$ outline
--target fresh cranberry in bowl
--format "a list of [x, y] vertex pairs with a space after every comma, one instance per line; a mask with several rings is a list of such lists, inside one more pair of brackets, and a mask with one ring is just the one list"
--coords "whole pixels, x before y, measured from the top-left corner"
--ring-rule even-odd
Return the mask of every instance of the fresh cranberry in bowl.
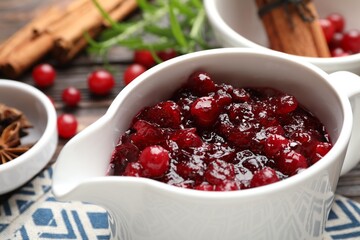
[[325, 18], [327, 19], [331, 22], [334, 28], [335, 32], [343, 32], [345, 25], [345, 17], [338, 13], [333, 12], [335, 13], [331, 13]]
[[351, 29], [351, 30], [346, 31], [342, 40], [341, 45], [344, 50], [350, 52], [354, 54], [360, 53], [360, 30], [355, 29]]
[[[231, 0], [227, 1], [217, 0], [204, 1], [205, 10], [216, 39], [221, 47], [244, 47], [274, 53], [279, 52], [275, 50], [276, 42], [273, 47], [270, 44], [269, 35], [265, 23], [267, 18], [260, 17], [256, 14], [259, 10], [258, 5], [252, 1], [241, 1]], [[324, 20], [322, 24], [325, 22], [324, 27], [325, 38], [332, 44], [332, 39], [338, 33], [354, 29], [360, 30], [360, 25], [358, 19], [360, 5], [360, 1], [354, 0], [341, 1], [333, 0], [318, 0], [310, 2], [316, 7], [309, 8], [309, 13], [312, 12], [316, 20], [320, 18]], [[306, 61], [319, 67], [328, 73], [339, 71], [349, 71], [360, 75], [360, 54], [352, 52], [347, 55], [332, 57], [329, 55], [325, 57], [309, 56], [302, 56], [295, 52], [292, 54], [284, 53], [302, 61]], [[297, 5], [299, 1], [285, 1], [290, 5]], [[320, 32], [316, 31], [316, 35], [322, 31], [320, 27]], [[286, 22], [286, 13], [283, 20]], [[296, 44], [291, 45], [298, 49]], [[322, 46], [326, 51], [326, 46]], [[349, 50], [344, 49], [346, 53]]]
[[333, 24], [330, 20], [326, 19], [319, 19], [319, 24], [321, 27], [324, 34], [325, 38], [328, 44], [329, 43], [330, 43], [333, 36], [335, 32], [335, 28]]

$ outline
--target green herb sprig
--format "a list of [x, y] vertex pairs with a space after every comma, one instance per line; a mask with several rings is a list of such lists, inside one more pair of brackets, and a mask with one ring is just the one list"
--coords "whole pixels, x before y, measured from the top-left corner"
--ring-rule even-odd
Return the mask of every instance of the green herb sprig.
[[92, 0], [95, 5], [99, 10], [105, 20], [110, 24], [110, 28], [104, 30], [97, 40], [92, 39], [87, 33], [85, 36], [89, 44], [88, 51], [94, 53], [104, 56], [113, 47], [117, 45], [123, 46], [133, 50], [150, 50], [157, 61], [160, 61], [156, 54], [156, 52], [168, 49], [172, 49], [181, 54], [212, 48], [213, 47], [206, 42], [209, 37], [209, 29], [204, 8], [201, 0], [156, 0], [152, 1], [142, 0], [137, 0], [140, 11], [140, 16], [136, 19], [127, 21], [119, 22], [114, 21], [102, 7], [97, 0]]

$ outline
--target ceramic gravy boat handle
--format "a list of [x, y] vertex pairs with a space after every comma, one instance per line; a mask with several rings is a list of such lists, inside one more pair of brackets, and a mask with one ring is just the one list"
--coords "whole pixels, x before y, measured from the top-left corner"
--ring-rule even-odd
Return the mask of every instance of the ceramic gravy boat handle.
[[359, 151], [360, 147], [360, 77], [353, 73], [345, 71], [341, 71], [330, 74], [330, 80], [332, 85], [341, 92], [345, 93], [349, 99], [352, 108], [353, 116], [353, 122], [352, 133], [348, 147], [345, 159], [344, 164], [341, 171], [341, 176], [348, 172], [357, 165], [360, 159], [360, 155]]

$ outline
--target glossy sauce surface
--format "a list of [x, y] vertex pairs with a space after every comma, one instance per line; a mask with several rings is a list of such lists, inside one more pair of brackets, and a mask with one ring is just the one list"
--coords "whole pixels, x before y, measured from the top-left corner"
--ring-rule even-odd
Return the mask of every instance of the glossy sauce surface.
[[209, 191], [227, 191], [245, 189], [264, 185], [276, 182], [291, 176], [309, 167], [320, 159], [331, 149], [332, 145], [326, 130], [320, 121], [298, 103], [295, 97], [271, 88], [237, 88], [227, 84], [216, 84], [207, 72], [195, 72], [189, 78], [186, 84], [173, 95], [170, 99], [142, 109], [134, 118], [129, 129], [121, 137], [113, 153], [110, 166], [113, 175], [143, 177], [151, 178], [169, 184], [181, 187]]

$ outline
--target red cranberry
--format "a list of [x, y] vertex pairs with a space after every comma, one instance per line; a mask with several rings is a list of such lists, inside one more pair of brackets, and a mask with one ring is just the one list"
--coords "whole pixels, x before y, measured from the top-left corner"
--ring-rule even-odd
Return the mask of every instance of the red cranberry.
[[145, 66], [136, 63], [129, 65], [125, 70], [123, 75], [123, 79], [126, 86], [127, 85], [147, 70]]
[[225, 137], [229, 137], [229, 136], [234, 128], [235, 128], [234, 124], [229, 120], [229, 118], [228, 114], [222, 114], [219, 116], [219, 120], [217, 126], [217, 132], [221, 135]]
[[248, 123], [242, 123], [237, 127], [231, 130], [227, 139], [228, 139], [228, 141], [240, 149], [248, 148], [250, 145], [254, 136], [255, 136], [254, 127], [252, 124]]
[[159, 128], [152, 124], [148, 122], [143, 120], [138, 120], [140, 121], [135, 122], [133, 126], [135, 133], [131, 134], [130, 137], [131, 141], [140, 149], [142, 149], [148, 146], [152, 145], [161, 144], [165, 139], [164, 135], [160, 128]]
[[253, 187], [257, 187], [267, 185], [272, 183], [277, 182], [280, 180], [278, 176], [277, 175], [275, 170], [269, 167], [266, 167], [256, 172], [253, 177], [250, 183], [250, 186]]
[[314, 155], [311, 162], [313, 164], [318, 161], [322, 158], [329, 152], [332, 147], [330, 143], [325, 142], [321, 142], [317, 144], [314, 151]]
[[276, 104], [278, 114], [287, 114], [297, 109], [298, 103], [295, 97], [290, 95], [284, 95], [279, 98]]
[[288, 139], [281, 135], [275, 134], [270, 134], [266, 140], [265, 141], [265, 145], [264, 150], [267, 155], [271, 157], [273, 157], [279, 154], [289, 147], [289, 143], [290, 143]]
[[281, 155], [276, 161], [277, 166], [279, 170], [283, 173], [288, 175], [291, 176], [295, 174], [300, 170], [305, 169], [309, 166], [308, 165], [306, 158], [302, 155], [292, 150], [289, 151], [285, 152], [284, 151]]
[[216, 121], [219, 115], [220, 111], [215, 99], [212, 97], [201, 97], [196, 100], [191, 106], [191, 114], [194, 118], [198, 124], [200, 126], [207, 127], [213, 125]]
[[111, 162], [113, 164], [114, 168], [114, 175], [121, 175], [123, 170], [129, 162], [133, 162], [137, 161], [140, 152], [138, 148], [133, 144], [129, 142], [122, 142], [116, 146], [114, 151], [112, 155]]
[[349, 53], [344, 51], [343, 49], [338, 47], [339, 48], [336, 48], [332, 50], [331, 51], [331, 56], [334, 57], [340, 57], [347, 56], [351, 55]]
[[232, 163], [228, 163], [222, 160], [215, 160], [209, 164], [206, 170], [205, 175], [206, 180], [211, 184], [216, 185], [223, 183], [226, 180], [234, 180], [235, 178], [235, 171], [234, 166]]
[[241, 103], [231, 104], [228, 109], [229, 109], [229, 119], [235, 123], [240, 123], [249, 120], [253, 119], [254, 117], [253, 105], [251, 103], [243, 102], [245, 103]]
[[207, 73], [203, 72], [196, 72], [192, 74], [191, 74], [188, 80], [188, 84], [190, 88], [194, 93], [200, 95], [198, 96], [203, 96], [207, 95], [211, 92], [215, 92], [216, 91], [216, 87], [215, 84], [211, 78]]
[[147, 68], [150, 68], [155, 65], [155, 61], [153, 57], [151, 52], [148, 50], [138, 50], [134, 52], [134, 63], [140, 64], [141, 65]]
[[176, 165], [177, 173], [182, 177], [185, 179], [191, 179], [197, 181], [195, 182], [201, 181], [206, 167], [204, 163], [198, 159], [193, 157], [191, 157], [184, 161], [181, 162]]
[[343, 16], [341, 14], [337, 13], [332, 13], [328, 15], [327, 18], [332, 24], [334, 27], [335, 32], [343, 32], [345, 24], [345, 20]]
[[226, 180], [224, 181], [223, 181], [217, 185], [216, 185], [214, 190], [217, 191], [231, 191], [240, 190], [241, 188], [238, 183], [234, 180]]
[[216, 159], [220, 159], [227, 162], [233, 162], [236, 156], [236, 153], [234, 148], [225, 143], [212, 143], [210, 144], [209, 144], [206, 152], [204, 161], [208, 162], [209, 163], [216, 160]]
[[250, 95], [249, 94], [245, 89], [241, 88], [234, 88], [232, 93], [231, 95], [235, 102], [245, 102], [249, 100], [250, 99]]
[[205, 182], [201, 183], [201, 184], [194, 187], [194, 189], [198, 190], [207, 191], [214, 191], [214, 186], [209, 184], [210, 183]]
[[88, 87], [91, 93], [98, 95], [105, 95], [109, 93], [111, 91], [115, 84], [115, 82], [114, 78], [111, 73], [105, 70], [94, 70], [88, 77]]
[[164, 101], [159, 103], [154, 106], [149, 108], [146, 112], [143, 117], [147, 120], [153, 123], [155, 123], [162, 127], [179, 128], [181, 123], [181, 112], [179, 107], [175, 102], [171, 101]]
[[315, 140], [310, 132], [303, 131], [301, 130], [297, 130], [299, 131], [294, 131], [290, 136], [291, 140], [295, 141], [304, 146], [305, 146], [312, 143]]
[[143, 167], [143, 172], [144, 176], [152, 177], [157, 178], [162, 176], [165, 174], [169, 167], [170, 162], [169, 153], [167, 150], [160, 146], [156, 145], [152, 146], [150, 146], [145, 148], [141, 153], [139, 157], [139, 162]]
[[57, 125], [58, 133], [61, 138], [68, 139], [72, 137], [76, 134], [77, 130], [78, 123], [77, 120], [74, 115], [70, 114], [61, 114], [57, 119]]
[[56, 72], [52, 65], [48, 64], [39, 64], [33, 69], [32, 73], [32, 77], [35, 83], [38, 87], [43, 88], [51, 86], [54, 82], [56, 77]]
[[130, 162], [126, 167], [123, 175], [126, 176], [131, 176], [138, 177], [142, 176], [142, 165], [138, 162]]
[[325, 38], [328, 44], [331, 40], [335, 32], [335, 29], [332, 22], [330, 20], [326, 19], [319, 19], [319, 23], [323, 31]]
[[168, 49], [160, 51], [157, 54], [159, 58], [163, 61], [166, 61], [170, 59], [174, 58], [179, 54], [173, 49]]
[[344, 36], [344, 34], [339, 32], [336, 32], [333, 36], [333, 37], [330, 42], [329, 45], [330, 50], [332, 50], [337, 48], [341, 48], [341, 44]]
[[356, 30], [354, 29], [352, 30], [346, 31], [343, 38], [342, 43], [341, 45], [344, 50], [352, 53], [355, 54], [360, 52], [360, 30]]
[[282, 126], [277, 123], [274, 123], [273, 126], [270, 126], [264, 129], [265, 131], [266, 137], [267, 137], [271, 134], [284, 135], [285, 133], [285, 132]]
[[184, 149], [192, 147], [198, 147], [202, 146], [203, 143], [201, 138], [196, 134], [196, 129], [194, 128], [190, 128], [192, 129], [182, 129], [178, 130], [171, 135], [170, 138], [171, 140], [175, 141], [180, 148]]
[[68, 106], [72, 107], [77, 106], [81, 99], [81, 93], [77, 88], [73, 87], [69, 87], [65, 89], [64, 89], [62, 93], [62, 99], [64, 103]]
[[224, 89], [219, 89], [215, 95], [214, 94], [214, 99], [215, 99], [217, 103], [220, 108], [223, 108], [227, 106], [232, 103], [232, 99], [233, 100], [231, 95], [223, 90]]

